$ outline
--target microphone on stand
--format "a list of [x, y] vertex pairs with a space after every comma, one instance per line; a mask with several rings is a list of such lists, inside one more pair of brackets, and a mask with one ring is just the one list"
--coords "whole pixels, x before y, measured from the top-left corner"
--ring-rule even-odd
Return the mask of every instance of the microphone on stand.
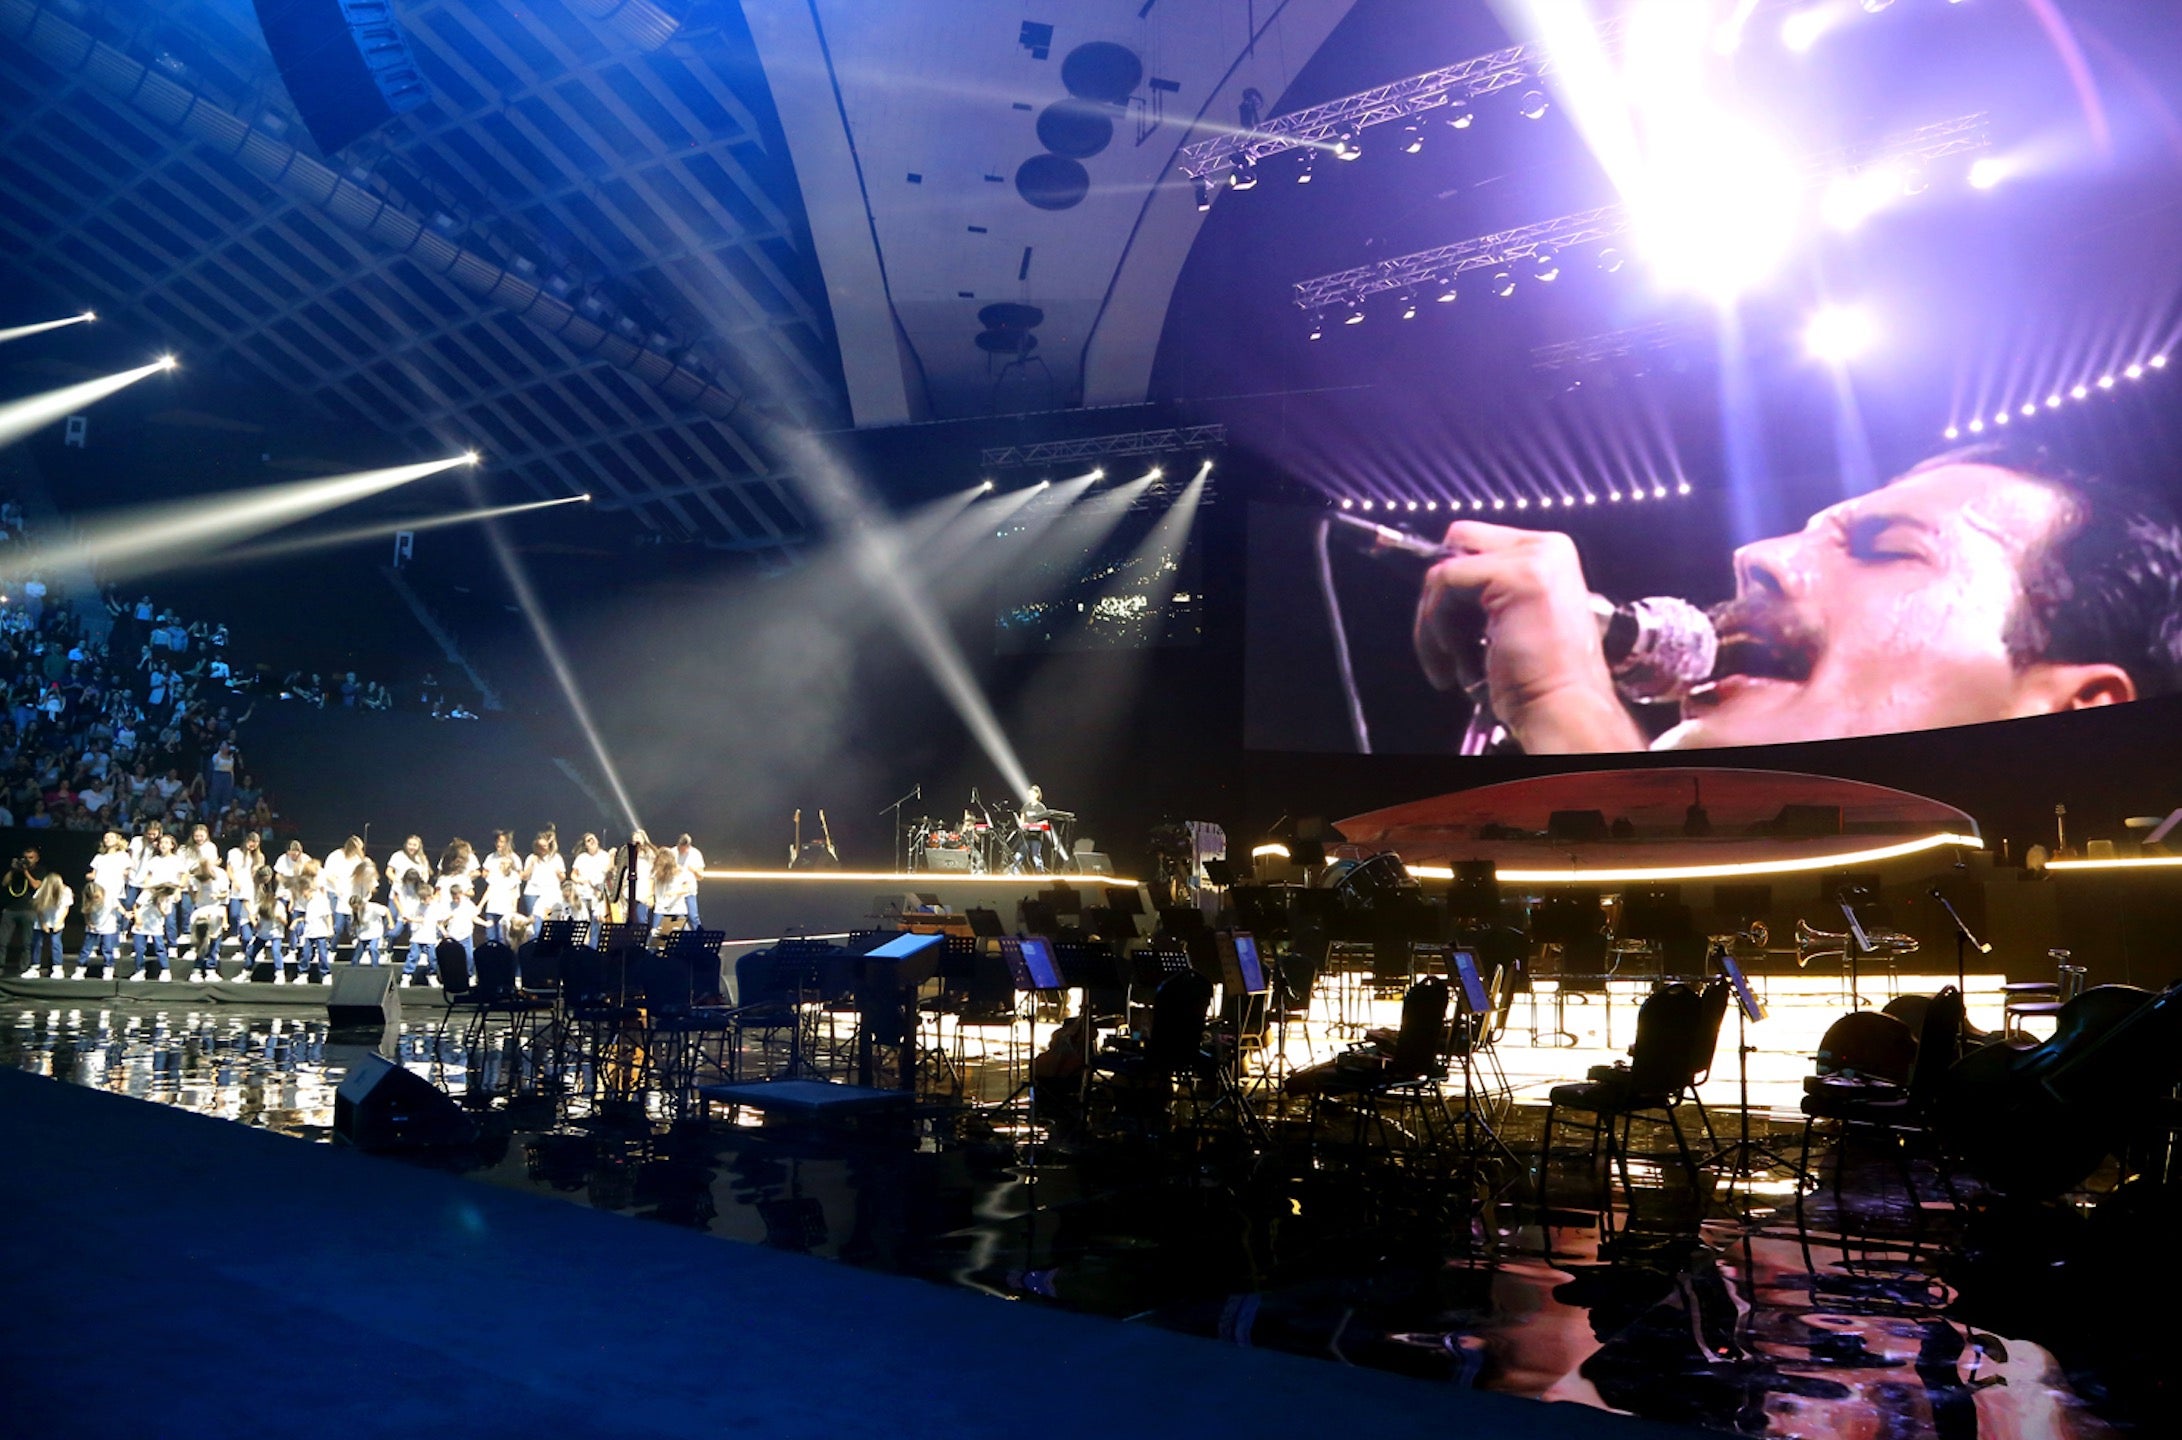
[[[1691, 688], [1710, 679], [1717, 659], [1718, 637], [1710, 617], [1696, 605], [1678, 597], [1655, 596], [1619, 604], [1593, 594], [1591, 601], [1606, 658], [1618, 691], [1626, 700], [1643, 704], [1678, 703]], [[1398, 554], [1434, 563], [1458, 553], [1409, 532], [1341, 513], [1329, 517], [1353, 538], [1369, 540], [1372, 555]]]

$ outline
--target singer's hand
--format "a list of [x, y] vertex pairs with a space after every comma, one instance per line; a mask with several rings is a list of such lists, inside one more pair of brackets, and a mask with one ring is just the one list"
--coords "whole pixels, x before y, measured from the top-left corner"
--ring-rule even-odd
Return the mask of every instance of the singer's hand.
[[1459, 520], [1448, 527], [1444, 544], [1458, 553], [1430, 568], [1420, 595], [1414, 626], [1414, 647], [1429, 680], [1443, 691], [1464, 685], [1475, 654], [1480, 612], [1486, 639], [1486, 678], [1495, 714], [1528, 754], [1644, 750], [1646, 739], [1621, 704], [1609, 672], [1576, 547], [1567, 535]]

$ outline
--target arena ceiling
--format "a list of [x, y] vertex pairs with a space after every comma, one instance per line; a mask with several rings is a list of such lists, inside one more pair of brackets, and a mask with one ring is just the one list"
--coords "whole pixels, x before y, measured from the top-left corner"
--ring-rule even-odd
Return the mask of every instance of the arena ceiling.
[[1143, 400], [1174, 285], [1202, 220], [1174, 158], [1257, 89], [1269, 113], [1354, 0], [1073, 0], [1046, 10], [1022, 0], [398, 0], [394, 8], [426, 85], [425, 101], [329, 157], [312, 143], [246, 0], [0, 0], [0, 260], [19, 294], [87, 308], [257, 392], [292, 394], [333, 419], [429, 446], [477, 446], [543, 496], [590, 492], [663, 533], [729, 549], [781, 549], [805, 538], [810, 521], [772, 438], [780, 427], [826, 430]]

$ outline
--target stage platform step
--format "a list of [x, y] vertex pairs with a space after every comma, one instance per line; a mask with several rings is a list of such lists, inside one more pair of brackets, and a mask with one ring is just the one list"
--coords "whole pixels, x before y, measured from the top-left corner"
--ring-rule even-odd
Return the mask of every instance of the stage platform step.
[[[75, 1006], [116, 1002], [166, 1005], [226, 1004], [259, 1009], [324, 1010], [332, 983], [255, 983], [233, 978], [204, 982], [191, 982], [183, 971], [170, 981], [113, 979], [97, 980], [65, 980], [8, 978], [0, 981], [0, 1000], [53, 1003]], [[432, 1009], [442, 1004], [442, 991], [436, 986], [412, 986], [403, 997], [413, 1005], [427, 1000]], [[337, 962], [333, 967], [336, 974], [351, 967]]]

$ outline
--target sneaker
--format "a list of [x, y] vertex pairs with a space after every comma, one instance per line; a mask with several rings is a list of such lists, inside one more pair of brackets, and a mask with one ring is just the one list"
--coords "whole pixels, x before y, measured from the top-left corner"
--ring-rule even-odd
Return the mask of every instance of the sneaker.
[[173, 978], [171, 967], [163, 970], [158, 978], [161, 983], [170, 983]]
[[147, 975], [144, 969], [140, 968], [126, 978], [131, 982], [141, 982], [147, 980]]
[[20, 972], [19, 979], [30, 980], [40, 978], [40, 970], [36, 967], [32, 967]]
[[276, 969], [271, 982], [276, 985], [284, 985], [288, 983], [287, 977], [283, 971]]
[[82, 980], [86, 978], [86, 972], [85, 967], [79, 965], [72, 970], [68, 978], [75, 980]]
[[188, 978], [191, 983], [204, 983], [207, 977], [201, 967], [192, 970]]
[[400, 988], [411, 988], [414, 982], [412, 977], [404, 974], [399, 981]]

